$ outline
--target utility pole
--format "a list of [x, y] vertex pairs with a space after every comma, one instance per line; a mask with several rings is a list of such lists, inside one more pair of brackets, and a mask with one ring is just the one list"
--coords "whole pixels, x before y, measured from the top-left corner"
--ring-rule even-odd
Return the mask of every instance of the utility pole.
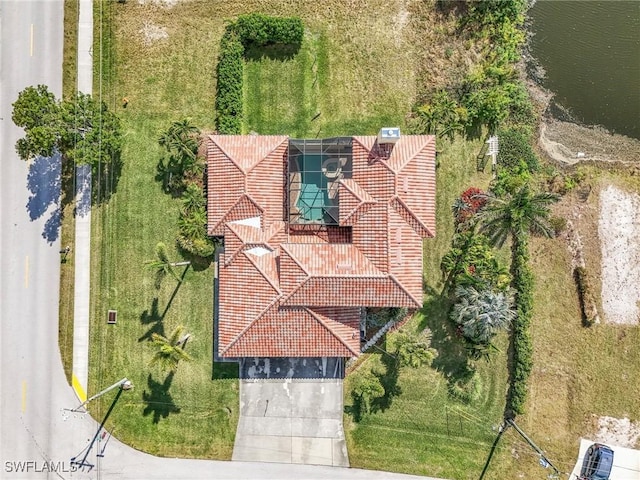
[[80, 410], [87, 404], [91, 401], [118, 387], [122, 390], [129, 390], [133, 388], [132, 382], [125, 377], [117, 382], [98, 393], [89, 398], [82, 403], [77, 407], [70, 411], [77, 412], [81, 412], [86, 413], [86, 411]]
[[[117, 393], [104, 418], [99, 426], [97, 431], [87, 449], [82, 459], [78, 461], [76, 456], [71, 458], [71, 464], [76, 465], [82, 468], [87, 467], [90, 469], [92, 469], [94, 465], [86, 461], [95, 443], [98, 438], [118, 400], [124, 389], [120, 388]], [[103, 451], [100, 455], [104, 456]]]
[[507, 424], [511, 425], [525, 440], [536, 452], [540, 457], [540, 464], [545, 468], [549, 466], [553, 469], [555, 473], [560, 477], [561, 473], [551, 462], [545, 455], [543, 451], [518, 427], [512, 419], [506, 419]]

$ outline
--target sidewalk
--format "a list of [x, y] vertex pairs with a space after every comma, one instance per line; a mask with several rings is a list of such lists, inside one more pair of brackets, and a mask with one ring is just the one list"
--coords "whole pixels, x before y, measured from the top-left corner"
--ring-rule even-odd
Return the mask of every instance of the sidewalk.
[[[87, 399], [88, 381], [90, 290], [90, 268], [91, 212], [91, 166], [85, 165], [76, 168], [76, 219], [75, 244], [74, 321], [73, 357], [72, 374], [72, 386], [81, 403]], [[78, 58], [78, 92], [92, 94], [93, 72], [93, 66], [91, 53], [93, 44], [93, 0], [79, 0]]]

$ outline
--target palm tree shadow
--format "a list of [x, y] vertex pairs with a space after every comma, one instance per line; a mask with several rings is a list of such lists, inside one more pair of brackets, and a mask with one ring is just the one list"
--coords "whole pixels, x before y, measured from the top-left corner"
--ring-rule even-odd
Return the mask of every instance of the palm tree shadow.
[[176, 406], [169, 392], [169, 389], [173, 380], [174, 372], [170, 372], [162, 383], [155, 381], [149, 373], [147, 383], [150, 392], [145, 389], [142, 395], [143, 401], [147, 404], [143, 411], [143, 416], [147, 416], [153, 414], [153, 423], [158, 424], [161, 418], [166, 418], [173, 413], [181, 413], [180, 407]]
[[153, 332], [164, 336], [164, 323], [163, 325], [164, 314], [161, 315], [158, 310], [158, 299], [156, 296], [152, 302], [151, 308], [144, 311], [140, 316], [140, 322], [144, 325], [152, 324], [151, 328], [141, 336], [137, 341], [140, 342], [151, 339]]
[[179, 281], [174, 289], [170, 298], [162, 313], [159, 313], [158, 304], [159, 300], [155, 296], [152, 302], [151, 308], [144, 311], [140, 316], [140, 322], [144, 325], [152, 324], [151, 328], [140, 337], [138, 338], [138, 342], [150, 340], [153, 334], [156, 333], [163, 336], [165, 335], [163, 321], [182, 283], [189, 268], [188, 264], [182, 274]]
[[161, 318], [163, 319], [168, 311], [177, 293], [183, 282], [190, 265], [186, 265], [184, 270], [183, 271], [179, 281], [174, 289], [168, 302], [162, 314], [161, 313]]

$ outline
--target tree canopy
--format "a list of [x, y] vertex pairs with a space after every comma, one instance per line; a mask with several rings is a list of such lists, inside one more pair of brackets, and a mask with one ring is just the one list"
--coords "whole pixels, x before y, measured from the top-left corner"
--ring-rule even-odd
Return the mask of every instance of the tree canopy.
[[480, 231], [487, 234], [491, 242], [499, 247], [503, 245], [510, 234], [514, 238], [524, 234], [533, 233], [549, 237], [553, 237], [553, 229], [547, 220], [550, 214], [549, 206], [559, 199], [557, 195], [550, 193], [533, 193], [527, 184], [513, 195], [507, 195], [506, 198], [491, 197], [483, 210], [478, 213], [479, 220], [481, 225]]
[[108, 110], [106, 104], [97, 101], [89, 95], [79, 93], [74, 99], [61, 101], [44, 85], [28, 87], [19, 93], [17, 100], [13, 103], [12, 119], [17, 126], [25, 128], [25, 136], [17, 141], [16, 150], [21, 159], [26, 160], [39, 156], [51, 156], [58, 152], [62, 154], [64, 158], [79, 164], [97, 165], [110, 163], [120, 152], [122, 141], [121, 125], [117, 116]]

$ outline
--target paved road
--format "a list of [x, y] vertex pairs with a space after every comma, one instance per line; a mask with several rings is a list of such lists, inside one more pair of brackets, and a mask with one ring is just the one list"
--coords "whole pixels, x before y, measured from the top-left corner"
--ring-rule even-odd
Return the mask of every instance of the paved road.
[[[75, 406], [75, 395], [66, 385], [57, 343], [60, 256], [58, 235], [59, 159], [37, 159], [29, 165], [18, 160], [13, 145], [22, 132], [11, 122], [11, 105], [20, 90], [29, 85], [44, 83], [57, 95], [61, 95], [62, 33], [63, 10], [61, 2], [17, 2], [1, 1], [0, 6], [1, 29], [0, 100], [0, 211], [2, 226], [0, 237], [0, 287], [2, 294], [0, 309], [0, 362], [2, 391], [0, 405], [2, 424], [0, 443], [2, 478], [44, 478], [13, 473], [13, 467], [7, 467], [6, 462], [67, 462], [82, 449], [93, 428], [93, 422], [81, 416], [63, 416], [63, 407]], [[35, 470], [35, 464], [25, 469]]]
[[74, 479], [244, 479], [256, 478], [271, 479], [383, 479], [419, 478], [364, 470], [293, 465], [205, 461], [156, 458], [136, 451], [108, 436], [96, 444], [86, 457], [95, 467], [78, 472], [70, 461], [72, 457], [83, 458], [98, 426], [89, 416], [70, 412], [66, 409], [77, 406], [77, 398], [65, 379], [57, 342], [60, 256], [60, 246], [57, 226], [59, 222], [59, 159], [37, 159], [29, 165], [18, 160], [14, 150], [15, 142], [23, 133], [11, 123], [11, 105], [20, 90], [29, 85], [44, 83], [59, 97], [61, 92], [62, 36], [63, 14], [62, 0], [26, 1], [0, 0], [0, 246], [0, 415], [0, 479], [33, 479], [53, 478]]

